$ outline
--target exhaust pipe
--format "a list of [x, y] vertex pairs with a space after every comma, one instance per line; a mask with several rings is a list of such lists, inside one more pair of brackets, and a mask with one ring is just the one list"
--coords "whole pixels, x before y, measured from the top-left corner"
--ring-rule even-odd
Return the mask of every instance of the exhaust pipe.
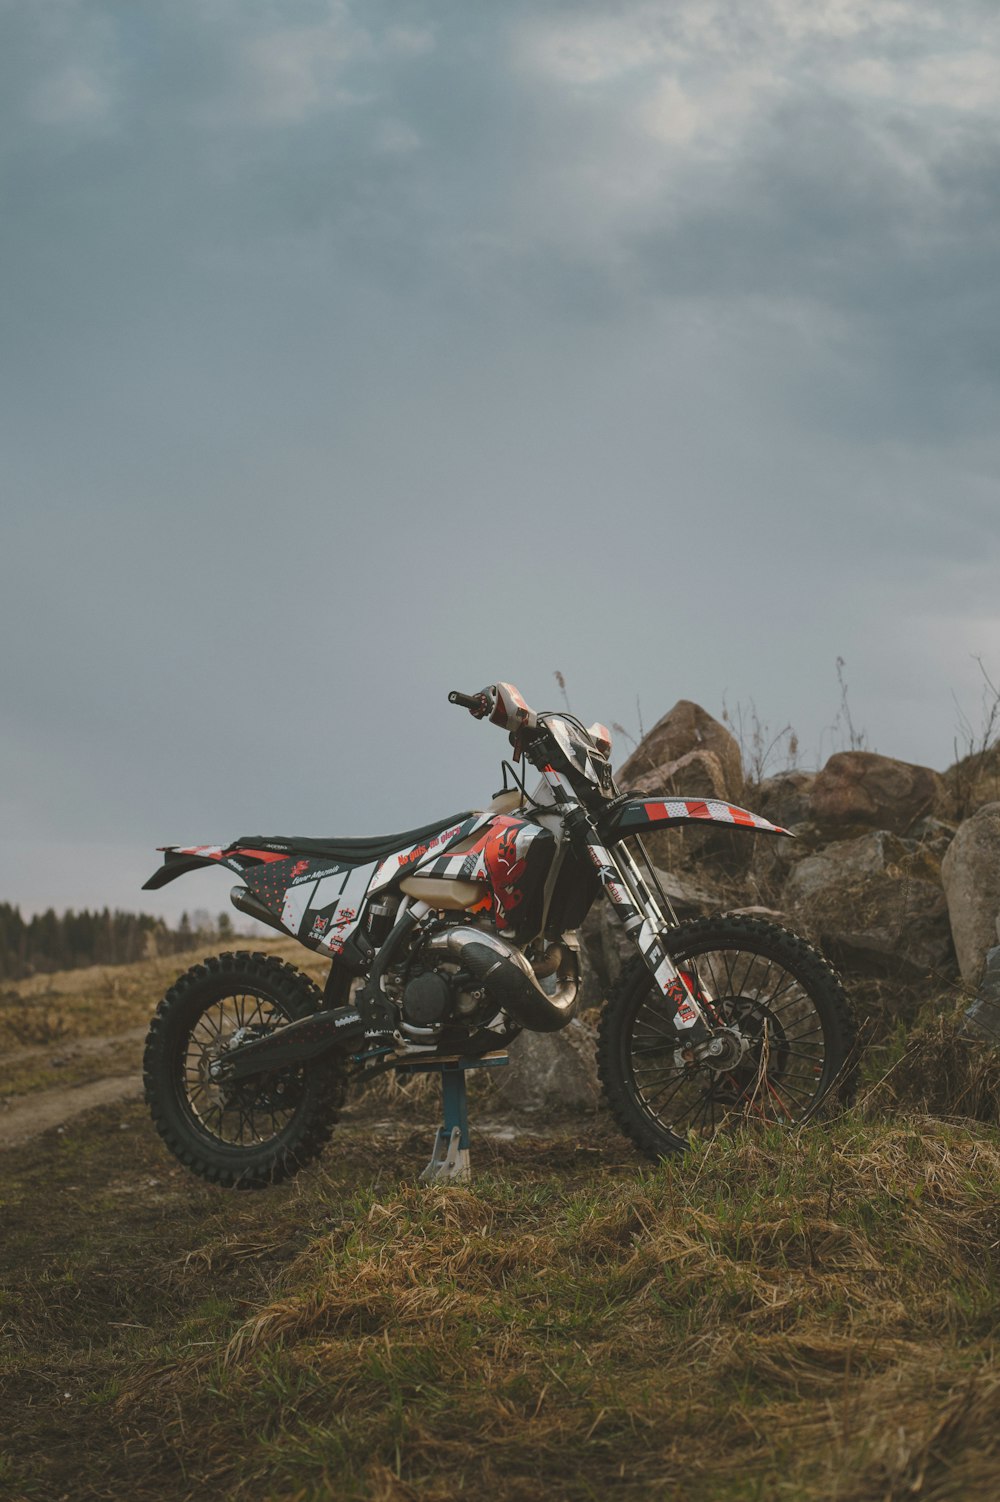
[[[578, 941], [575, 936], [564, 937], [539, 967], [542, 979], [519, 951], [496, 936], [472, 927], [453, 927], [431, 936], [423, 947], [458, 962], [488, 994], [520, 1027], [537, 1032], [557, 1032], [576, 1015], [579, 993]], [[279, 1027], [269, 1035], [244, 1041], [213, 1063], [209, 1073], [221, 1083], [231, 1083], [318, 1056], [368, 1036], [376, 1037], [376, 1030], [356, 1006], [320, 1011]], [[379, 1039], [389, 1041], [392, 1035], [378, 1030]], [[543, 989], [542, 980], [552, 984], [551, 993]]]
[[283, 925], [278, 917], [270, 910], [245, 886], [237, 885], [232, 888], [230, 895], [231, 903], [237, 910], [285, 935], [289, 935], [289, 930]]
[[552, 993], [544, 989], [535, 971], [519, 950], [481, 929], [460, 926], [446, 929], [430, 937], [425, 944], [425, 949], [448, 957], [463, 966], [485, 990], [493, 1001], [525, 1029], [538, 1032], [554, 1032], [565, 1026], [576, 1015], [579, 992], [578, 942], [574, 936], [564, 938], [558, 948], [559, 954], [551, 965], [546, 965], [544, 979], [554, 981]]

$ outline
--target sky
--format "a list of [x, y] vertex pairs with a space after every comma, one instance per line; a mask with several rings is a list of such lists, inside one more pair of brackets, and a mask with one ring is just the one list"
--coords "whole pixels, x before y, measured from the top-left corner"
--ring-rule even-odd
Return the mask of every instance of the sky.
[[636, 0], [469, 4], [467, 0], [0, 0], [0, 898], [25, 910], [109, 905], [164, 913], [225, 906], [228, 882], [215, 871], [144, 895], [159, 844], [224, 842], [243, 834], [370, 835], [405, 829], [480, 803], [498, 786], [504, 736], [447, 705], [447, 691], [512, 680], [536, 708], [560, 707], [559, 671], [575, 713], [638, 733], [682, 697], [796, 730], [806, 766], [844, 744], [836, 659], [870, 749], [941, 768], [953, 761], [961, 714], [979, 726], [982, 664], [1000, 682], [1000, 16], [994, 0]]

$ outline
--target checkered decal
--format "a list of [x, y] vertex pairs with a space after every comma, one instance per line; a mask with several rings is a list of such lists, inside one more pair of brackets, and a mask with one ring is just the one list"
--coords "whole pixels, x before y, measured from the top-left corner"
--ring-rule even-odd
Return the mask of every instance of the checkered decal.
[[666, 799], [653, 801], [636, 799], [624, 804], [614, 821], [613, 832], [618, 837], [666, 826], [708, 822], [765, 833], [787, 836], [791, 832], [747, 810], [720, 800]]

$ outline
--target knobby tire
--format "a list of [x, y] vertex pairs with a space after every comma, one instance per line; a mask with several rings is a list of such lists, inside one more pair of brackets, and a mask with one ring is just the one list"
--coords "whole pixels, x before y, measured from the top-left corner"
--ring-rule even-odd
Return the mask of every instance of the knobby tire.
[[[598, 1072], [610, 1110], [618, 1126], [643, 1154], [655, 1160], [687, 1150], [691, 1136], [707, 1137], [738, 1119], [753, 1124], [776, 1121], [794, 1127], [812, 1119], [833, 1096], [850, 1097], [856, 1030], [850, 1006], [837, 974], [814, 948], [789, 930], [752, 918], [732, 914], [684, 922], [664, 937], [673, 962], [708, 986], [720, 1004], [718, 1020], [737, 1024], [755, 1040], [739, 1070], [725, 1074], [676, 1064], [674, 1035], [649, 971], [639, 956], [628, 964], [610, 994], [601, 1019], [597, 1052]], [[671, 1102], [689, 1100], [693, 1103], [676, 1120], [670, 1114]]]
[[[300, 971], [275, 956], [241, 951], [206, 959], [180, 976], [158, 1006], [147, 1035], [144, 1057], [144, 1088], [156, 1130], [179, 1162], [212, 1184], [246, 1190], [263, 1188], [290, 1178], [320, 1154], [331, 1135], [344, 1094], [345, 1080], [343, 1064], [335, 1054], [253, 1078], [239, 1087], [235, 1105], [211, 1103], [212, 1087], [200, 1063], [214, 1037], [224, 1039], [226, 1020], [255, 1019], [261, 1032], [316, 1011], [323, 1005], [319, 989]], [[244, 1142], [246, 1121], [256, 1135], [258, 1112], [266, 1138]], [[237, 1123], [241, 1141], [227, 1140], [222, 1131], [227, 1119]]]

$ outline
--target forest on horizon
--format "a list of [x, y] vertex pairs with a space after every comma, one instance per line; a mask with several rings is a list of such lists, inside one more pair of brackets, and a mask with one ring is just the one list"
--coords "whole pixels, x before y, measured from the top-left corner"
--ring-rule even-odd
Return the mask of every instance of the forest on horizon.
[[176, 928], [169, 927], [161, 917], [118, 910], [68, 910], [58, 915], [52, 908], [26, 919], [15, 904], [0, 903], [0, 981], [17, 981], [33, 975], [97, 964], [120, 965], [189, 949], [205, 939], [230, 939], [234, 931], [230, 916], [224, 912], [214, 916], [202, 909], [183, 914]]

